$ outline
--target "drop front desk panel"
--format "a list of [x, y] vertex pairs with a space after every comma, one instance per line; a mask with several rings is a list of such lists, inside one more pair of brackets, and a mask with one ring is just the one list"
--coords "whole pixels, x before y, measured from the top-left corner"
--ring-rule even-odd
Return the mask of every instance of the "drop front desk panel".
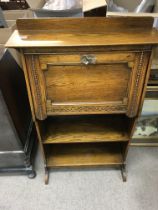
[[6, 46], [15, 48], [19, 50], [21, 54], [29, 98], [33, 116], [45, 165], [45, 183], [48, 183], [48, 169], [60, 167], [109, 166], [117, 166], [121, 167], [122, 175], [124, 182], [126, 178], [125, 166], [129, 143], [135, 127], [135, 123], [140, 113], [144, 97], [146, 86], [150, 72], [150, 66], [153, 48], [158, 42], [158, 32], [152, 28], [153, 18], [139, 18], [98, 18], [38, 19], [21, 19], [17, 21], [18, 30], [13, 33]]

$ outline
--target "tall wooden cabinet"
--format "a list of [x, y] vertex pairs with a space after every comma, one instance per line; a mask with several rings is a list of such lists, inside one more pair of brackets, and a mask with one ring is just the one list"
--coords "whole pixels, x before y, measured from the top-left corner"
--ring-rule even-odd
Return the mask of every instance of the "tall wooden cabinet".
[[146, 85], [149, 78], [152, 49], [158, 42], [158, 32], [152, 28], [153, 18], [138, 18], [103, 18], [33, 19], [28, 20], [22, 19], [17, 21], [18, 30], [13, 33], [6, 46], [15, 48], [20, 50], [21, 54], [29, 98], [32, 111], [32, 115], [35, 122], [42, 153], [45, 165], [45, 183], [48, 183], [48, 168], [65, 167], [102, 166], [121, 166], [123, 179], [126, 180], [125, 166], [129, 143], [134, 129], [136, 120], [140, 112], [143, 102]]
[[2, 47], [0, 47], [0, 173], [17, 172], [23, 174], [27, 174], [29, 178], [35, 177], [35, 172], [33, 166], [33, 159], [35, 151], [36, 143], [36, 136], [35, 127], [33, 123], [27, 94], [24, 76], [21, 69], [10, 52]]

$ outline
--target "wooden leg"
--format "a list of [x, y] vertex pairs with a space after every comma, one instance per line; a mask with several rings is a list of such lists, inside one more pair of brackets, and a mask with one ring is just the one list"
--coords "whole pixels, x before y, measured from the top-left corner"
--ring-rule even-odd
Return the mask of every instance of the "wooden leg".
[[123, 182], [126, 182], [127, 180], [127, 175], [126, 168], [126, 164], [122, 164], [121, 167], [121, 171]]
[[47, 185], [48, 184], [49, 176], [49, 172], [47, 167], [45, 167], [45, 184]]

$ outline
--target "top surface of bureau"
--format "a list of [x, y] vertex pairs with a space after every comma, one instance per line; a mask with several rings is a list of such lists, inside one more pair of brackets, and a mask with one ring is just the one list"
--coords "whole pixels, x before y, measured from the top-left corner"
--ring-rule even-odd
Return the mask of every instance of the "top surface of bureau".
[[17, 26], [18, 30], [15, 30], [12, 36], [9, 40], [6, 45], [8, 47], [24, 48], [35, 47], [53, 47], [76, 46], [102, 46], [129, 45], [150, 44], [154, 44], [158, 43], [158, 38], [156, 29], [152, 29], [153, 22], [153, 18], [149, 17], [130, 17], [108, 18], [92, 18], [65, 18], [43, 19], [21, 19], [17, 20]]

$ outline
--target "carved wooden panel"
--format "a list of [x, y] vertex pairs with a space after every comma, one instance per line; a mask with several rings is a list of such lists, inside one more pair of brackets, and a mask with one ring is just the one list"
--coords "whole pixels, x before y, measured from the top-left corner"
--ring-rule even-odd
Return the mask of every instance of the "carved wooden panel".
[[87, 105], [83, 104], [82, 105], [76, 104], [71, 104], [73, 105], [68, 104], [58, 105], [54, 104], [49, 100], [47, 100], [47, 114], [50, 115], [66, 115], [83, 114], [91, 113], [95, 114], [99, 114], [120, 113], [126, 113], [127, 109], [126, 105], [120, 104], [115, 104], [117, 105], [111, 104], [105, 104], [107, 103], [100, 105], [95, 105], [97, 104], [89, 105], [91, 104]]
[[47, 117], [46, 110], [46, 102], [45, 89], [44, 78], [39, 65], [39, 61], [38, 56], [32, 55], [28, 56], [26, 56], [26, 63], [28, 70], [28, 72], [30, 83], [32, 94], [33, 101], [35, 110], [35, 112], [37, 119], [42, 120], [46, 118]]
[[[35, 111], [37, 119], [43, 120], [49, 115], [55, 115], [86, 114], [120, 113], [125, 113], [130, 117], [136, 117], [142, 91], [144, 78], [148, 62], [149, 52], [145, 52], [134, 52], [94, 53], [88, 54], [88, 62], [93, 62], [87, 64], [80, 58], [84, 58], [84, 53], [72, 54], [37, 55], [27, 55], [30, 70], [29, 74], [31, 82], [32, 95], [35, 107]], [[90, 58], [96, 58], [93, 60]]]
[[[66, 115], [73, 114], [88, 114], [115, 113], [127, 113], [127, 104], [130, 87], [129, 86], [129, 82], [132, 68], [134, 64], [134, 60], [135, 54], [131, 52], [119, 52], [110, 53], [105, 52], [103, 53], [94, 53], [86, 54], [82, 53], [76, 54], [65, 54], [43, 55], [39, 56], [40, 64], [45, 78], [47, 101], [46, 108], [47, 106], [47, 115], [58, 115], [62, 114]], [[90, 59], [88, 65], [84, 59]]]
[[143, 52], [143, 51], [139, 53], [136, 53], [135, 64], [133, 69], [133, 73], [134, 75], [131, 84], [132, 93], [129, 99], [129, 102], [127, 116], [132, 117], [136, 116], [137, 114], [138, 109], [141, 98], [141, 96], [144, 84], [145, 75], [147, 70], [150, 57], [151, 52]]

